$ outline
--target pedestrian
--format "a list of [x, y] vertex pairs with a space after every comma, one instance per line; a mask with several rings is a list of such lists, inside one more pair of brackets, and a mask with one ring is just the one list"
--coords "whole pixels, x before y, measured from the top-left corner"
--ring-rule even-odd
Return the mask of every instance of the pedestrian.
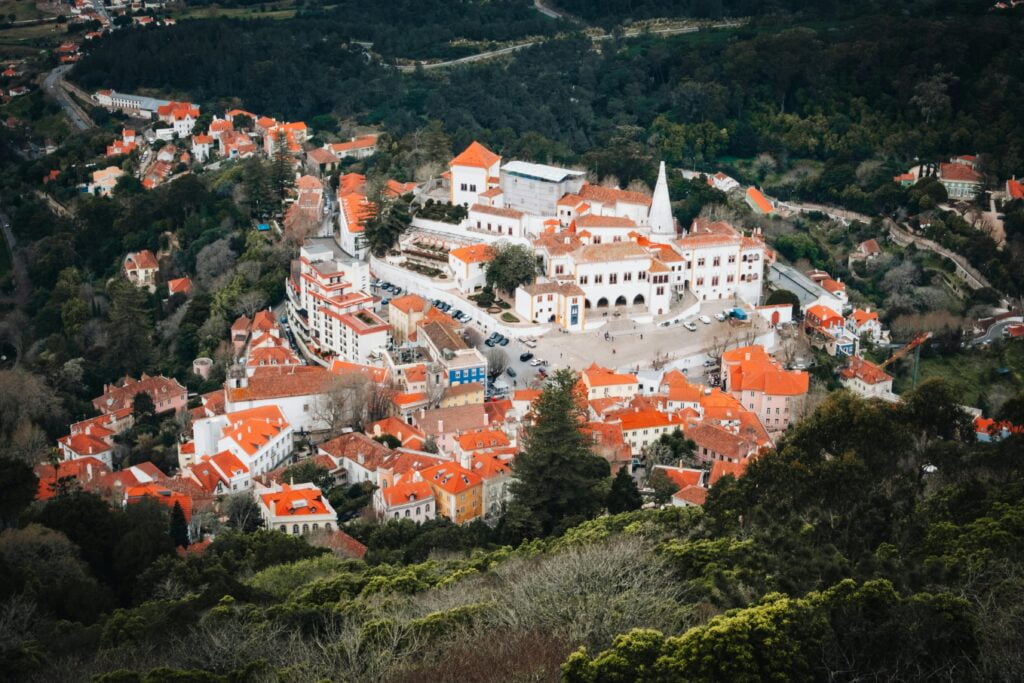
[[616, 351], [613, 347], [612, 351], [613, 355], [617, 352]]
[[643, 335], [641, 332], [640, 336], [640, 340], [643, 340]]

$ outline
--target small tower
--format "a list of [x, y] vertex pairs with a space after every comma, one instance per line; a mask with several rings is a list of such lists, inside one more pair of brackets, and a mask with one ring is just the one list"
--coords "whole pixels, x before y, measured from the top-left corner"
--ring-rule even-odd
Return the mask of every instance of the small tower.
[[658, 177], [649, 212], [648, 221], [652, 236], [664, 236], [675, 237], [677, 233], [669, 196], [664, 160], [660, 164]]

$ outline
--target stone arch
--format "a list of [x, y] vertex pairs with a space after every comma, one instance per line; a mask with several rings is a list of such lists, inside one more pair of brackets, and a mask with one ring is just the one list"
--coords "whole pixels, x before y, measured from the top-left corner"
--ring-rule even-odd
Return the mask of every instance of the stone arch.
[[638, 294], [633, 300], [633, 306], [645, 305], [645, 299], [642, 294]]
[[608, 307], [609, 303], [607, 298], [602, 297], [597, 300], [596, 307], [599, 308], [604, 308]]
[[625, 296], [624, 295], [620, 295], [615, 301], [615, 306], [623, 306], [627, 305], [627, 300]]
[[589, 299], [585, 299], [584, 304], [585, 309], [591, 309], [592, 307], [591, 301]]

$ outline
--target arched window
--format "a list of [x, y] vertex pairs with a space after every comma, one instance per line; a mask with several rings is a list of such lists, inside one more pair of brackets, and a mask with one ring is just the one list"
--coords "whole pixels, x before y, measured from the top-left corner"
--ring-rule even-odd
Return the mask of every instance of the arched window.
[[410, 517], [410, 511], [411, 510], [407, 509], [405, 511], [405, 517]]
[[302, 533], [304, 534], [308, 533], [309, 529], [309, 525], [305, 523], [302, 526]]
[[286, 533], [287, 533], [287, 525], [282, 524], [281, 526], [280, 524], [280, 531]]
[[294, 524], [293, 527], [293, 534], [298, 535], [299, 533], [299, 526], [298, 524]]
[[312, 529], [313, 531], [317, 531], [319, 528], [319, 527], [318, 523], [313, 523], [312, 525]]
[[331, 523], [327, 522], [329, 523], [325, 523], [324, 527], [327, 532], [328, 530], [328, 532], [332, 530], [332, 526]]

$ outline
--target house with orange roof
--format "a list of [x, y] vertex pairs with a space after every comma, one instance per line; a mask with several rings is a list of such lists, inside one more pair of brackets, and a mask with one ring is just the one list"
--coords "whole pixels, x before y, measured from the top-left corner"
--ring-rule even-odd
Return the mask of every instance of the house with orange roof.
[[381, 420], [374, 422], [367, 426], [366, 432], [370, 437], [376, 438], [385, 435], [389, 435], [397, 439], [402, 447], [418, 450], [422, 448], [426, 440], [426, 436], [422, 431], [394, 416], [390, 416]]
[[458, 287], [464, 293], [473, 293], [483, 288], [486, 283], [486, 267], [494, 257], [494, 250], [490, 245], [481, 243], [459, 247], [451, 250], [448, 255], [448, 263]]
[[222, 132], [218, 139], [218, 152], [220, 156], [226, 159], [245, 159], [256, 155], [258, 149], [255, 143], [249, 135], [241, 131], [234, 131], [231, 130]]
[[689, 409], [698, 413], [702, 413], [702, 400], [705, 390], [703, 386], [690, 383], [687, 377], [680, 370], [670, 370], [664, 374], [659, 386], [659, 393], [665, 397], [665, 403], [667, 410], [678, 411]]
[[738, 426], [717, 424], [708, 421], [691, 426], [685, 433], [686, 437], [696, 444], [695, 455], [705, 462], [723, 461], [733, 463], [741, 463], [760, 452], [763, 446], [742, 432]]
[[256, 499], [266, 527], [271, 530], [276, 530], [291, 535], [298, 536], [321, 531], [330, 532], [337, 528], [337, 513], [317, 486], [309, 482], [297, 484], [282, 484], [256, 491]]
[[840, 381], [843, 386], [856, 394], [865, 398], [878, 398], [891, 402], [899, 401], [899, 397], [893, 393], [892, 388], [894, 378], [879, 366], [859, 356], [849, 356], [846, 364], [840, 371]]
[[888, 331], [883, 328], [877, 312], [873, 311], [869, 308], [864, 309], [854, 309], [846, 318], [846, 329], [852, 335], [858, 338], [866, 337], [876, 344], [888, 340]]
[[327, 148], [312, 148], [306, 152], [306, 165], [310, 172], [322, 177], [333, 172], [338, 166], [340, 158]]
[[469, 470], [456, 462], [447, 462], [420, 471], [420, 477], [430, 485], [434, 492], [438, 514], [447, 518], [457, 524], [464, 524], [483, 517], [483, 480], [481, 476]]
[[479, 203], [479, 194], [500, 185], [500, 175], [501, 157], [488, 149], [478, 141], [473, 141], [469, 146], [449, 162], [450, 204], [469, 207]]
[[983, 177], [978, 169], [977, 157], [969, 154], [951, 158], [950, 162], [938, 164], [937, 178], [946, 190], [948, 197], [952, 200], [960, 200], [973, 201], [983, 187]]
[[479, 382], [470, 382], [450, 386], [445, 388], [443, 392], [438, 406], [444, 408], [461, 406], [484, 403], [485, 398], [485, 388], [483, 383]]
[[147, 289], [151, 292], [155, 291], [160, 268], [159, 263], [152, 251], [147, 249], [136, 252], [131, 252], [126, 255], [122, 264], [122, 271], [128, 281], [137, 287]]
[[605, 216], [617, 216], [631, 219], [639, 226], [647, 227], [652, 200], [651, 196], [646, 193], [620, 189], [616, 187], [608, 187], [583, 183], [577, 193], [580, 199], [586, 206], [577, 206], [578, 215], [587, 214]]
[[812, 346], [823, 348], [832, 356], [848, 356], [857, 354], [859, 346], [859, 338], [848, 331], [845, 318], [833, 308], [819, 304], [815, 304], [808, 307], [805, 311], [804, 325], [811, 338]]
[[652, 409], [639, 409], [631, 408], [625, 410], [613, 412], [606, 417], [606, 421], [614, 421], [618, 423], [622, 431], [624, 440], [630, 447], [634, 456], [640, 455], [648, 446], [656, 441], [662, 436], [682, 428], [683, 424], [674, 414]]
[[651, 473], [653, 477], [655, 473], [664, 474], [677, 488], [670, 501], [673, 506], [681, 507], [694, 506], [702, 506], [706, 500], [707, 490], [705, 483], [708, 474], [705, 470], [661, 465], [655, 465]]
[[385, 488], [379, 488], [375, 491], [373, 504], [378, 520], [382, 521], [404, 519], [410, 519], [418, 524], [435, 518], [436, 508], [434, 491], [430, 484], [422, 479], [418, 472], [414, 472], [407, 480]]
[[512, 467], [516, 454], [516, 446], [511, 446], [487, 451], [480, 451], [472, 454], [460, 464], [482, 478], [482, 511], [485, 519], [491, 519], [500, 515], [511, 500], [510, 486], [513, 475]]
[[376, 152], [379, 136], [375, 134], [370, 134], [361, 136], [351, 137], [348, 141], [336, 143], [328, 143], [324, 145], [323, 149], [330, 152], [339, 159], [344, 158], [352, 158], [359, 159], [371, 156]]
[[[230, 451], [225, 450], [213, 455], [204, 455], [195, 460], [193, 441], [192, 443], [192, 464], [182, 465], [182, 476], [192, 481], [204, 492], [216, 496], [248, 490], [252, 487], [252, 472], [242, 459]], [[182, 458], [182, 450], [179, 450], [179, 458]], [[187, 456], [188, 448], [184, 449]]]
[[622, 468], [631, 466], [632, 458], [632, 448], [625, 440], [622, 430], [621, 424], [617, 422], [592, 421], [581, 426], [581, 432], [591, 439], [591, 450], [594, 454], [604, 458], [608, 461], [612, 477]]
[[252, 476], [273, 470], [292, 454], [293, 448], [293, 428], [287, 421], [280, 407], [272, 404], [264, 406], [229, 412], [222, 415], [196, 420], [193, 424], [193, 439], [195, 446], [193, 460], [201, 462], [204, 456], [216, 457], [221, 451], [226, 451], [239, 460]]
[[169, 296], [173, 296], [177, 294], [181, 294], [186, 296], [192, 292], [192, 280], [187, 276], [185, 277], [171, 279], [167, 281], [168, 292]]
[[585, 330], [586, 320], [586, 294], [582, 288], [571, 282], [546, 281], [520, 286], [515, 293], [515, 311], [524, 319], [540, 323], [554, 323], [564, 330], [571, 332], [579, 332]]
[[728, 193], [740, 187], [740, 183], [728, 175], [720, 171], [707, 177], [707, 181], [708, 185], [723, 192]]
[[763, 347], [755, 345], [733, 349], [723, 353], [721, 359], [723, 388], [739, 401], [744, 408], [754, 413], [769, 431], [782, 431], [800, 415], [809, 386], [809, 374], [804, 371], [789, 371], [767, 353]]
[[318, 431], [328, 428], [324, 409], [331, 388], [337, 380], [329, 370], [318, 365], [301, 365], [297, 366], [268, 366], [256, 368], [251, 375], [244, 371], [232, 370], [225, 386], [225, 412], [236, 412], [253, 408], [273, 406], [280, 409], [291, 428], [298, 431]]
[[470, 206], [468, 210], [467, 225], [470, 230], [488, 235], [510, 239], [520, 239], [526, 237], [527, 227], [529, 222], [526, 214], [518, 209], [494, 205], [496, 194], [501, 191], [495, 188], [482, 194], [481, 201], [491, 203], [477, 203]]
[[415, 340], [417, 327], [424, 319], [427, 312], [430, 308], [430, 304], [423, 298], [415, 294], [407, 294], [391, 299], [388, 305], [388, 320], [391, 327], [392, 336], [396, 344], [401, 344], [407, 341]]
[[190, 496], [153, 482], [143, 484], [127, 487], [124, 491], [123, 506], [138, 503], [144, 500], [152, 500], [172, 510], [176, 504], [182, 509], [186, 522], [191, 520], [193, 508], [193, 502]]
[[584, 389], [587, 400], [591, 400], [599, 398], [631, 398], [639, 394], [639, 381], [635, 374], [627, 373], [619, 373], [613, 370], [599, 366], [595, 362], [580, 373], [580, 381]]
[[1014, 177], [1007, 180], [1005, 190], [1007, 197], [1010, 201], [1017, 200], [1024, 200], [1024, 183], [1023, 183]]
[[84, 456], [51, 464], [45, 463], [36, 465], [33, 469], [38, 480], [36, 500], [49, 500], [63, 490], [74, 490], [78, 488], [89, 489], [95, 483], [111, 473], [110, 466], [99, 459], [91, 456]]
[[183, 412], [187, 406], [187, 390], [175, 379], [162, 376], [150, 376], [143, 373], [140, 379], [136, 380], [130, 377], [125, 377], [118, 383], [104, 385], [104, 393], [92, 401], [93, 406], [99, 411], [106, 414], [132, 409], [135, 396], [140, 393], [147, 393], [152, 400], [157, 414], [169, 412]]
[[998, 442], [1011, 436], [1024, 434], [1024, 427], [1014, 424], [1007, 420], [998, 421], [991, 418], [985, 418], [978, 414], [973, 421], [973, 426], [977, 441], [985, 443]]
[[67, 435], [58, 439], [57, 446], [63, 461], [84, 457], [93, 457], [102, 461], [109, 467], [113, 467], [113, 455], [115, 443], [112, 438], [130, 428], [134, 423], [132, 408], [128, 407], [71, 424]]
[[363, 433], [351, 432], [322, 443], [318, 446], [317, 453], [331, 456], [338, 460], [339, 464], [347, 472], [347, 480], [352, 483], [370, 482], [376, 486], [380, 485], [378, 469], [384, 461], [392, 455], [391, 449]]
[[336, 359], [331, 364], [329, 368], [330, 372], [335, 375], [342, 376], [352, 374], [359, 374], [365, 376], [371, 381], [377, 384], [386, 384], [389, 380], [389, 373], [387, 368], [381, 366], [353, 363]]
[[184, 138], [191, 135], [196, 122], [200, 115], [200, 106], [185, 102], [171, 102], [157, 107], [157, 116], [160, 121], [171, 125], [177, 137]]

